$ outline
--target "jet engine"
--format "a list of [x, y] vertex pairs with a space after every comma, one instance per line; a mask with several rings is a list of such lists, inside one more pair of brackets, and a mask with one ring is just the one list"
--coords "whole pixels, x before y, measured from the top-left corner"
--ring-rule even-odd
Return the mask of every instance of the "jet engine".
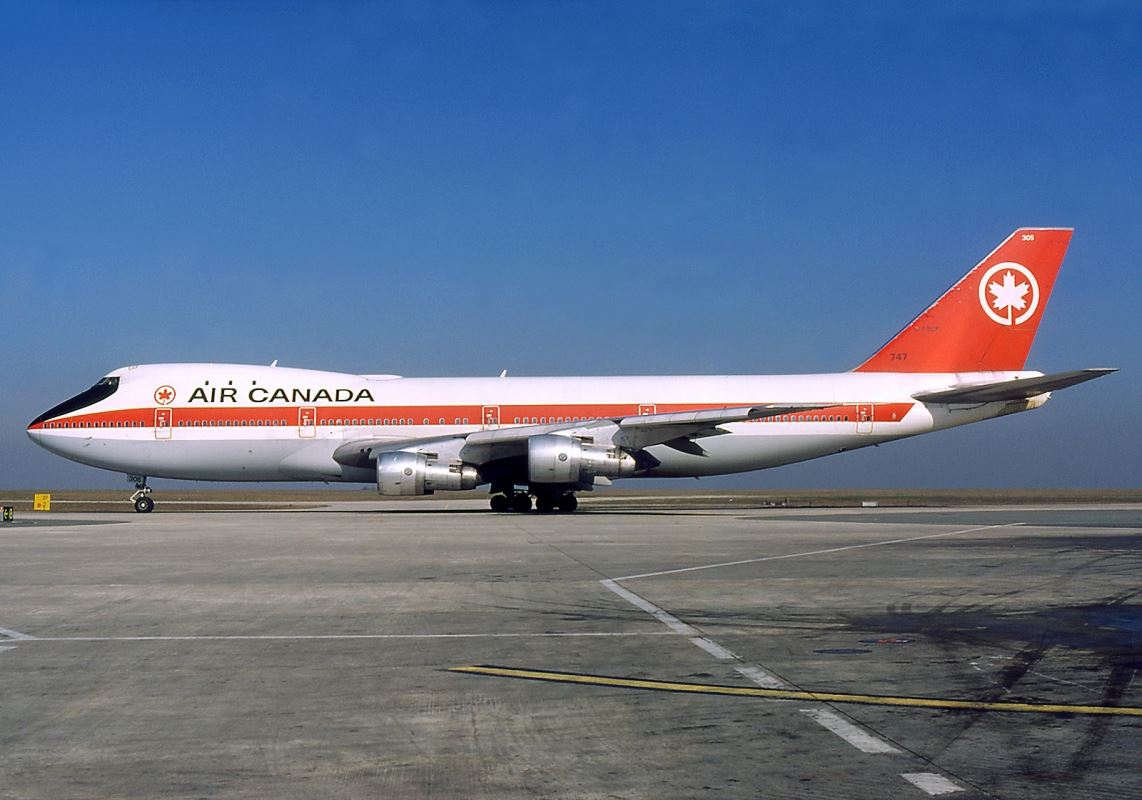
[[587, 444], [578, 439], [554, 434], [531, 436], [528, 440], [528, 474], [530, 483], [561, 484], [574, 484], [590, 482], [594, 476], [611, 477], [629, 476], [635, 472], [636, 462], [633, 456], [613, 446]]
[[465, 490], [474, 488], [479, 483], [479, 476], [475, 466], [459, 463], [441, 463], [423, 453], [400, 451], [381, 453], [377, 460], [377, 489], [382, 495], [399, 496], [428, 495], [437, 490]]

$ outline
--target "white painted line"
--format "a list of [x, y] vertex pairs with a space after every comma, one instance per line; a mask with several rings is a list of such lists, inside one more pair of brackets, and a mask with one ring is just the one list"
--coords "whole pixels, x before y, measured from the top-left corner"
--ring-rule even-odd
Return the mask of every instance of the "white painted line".
[[602, 585], [633, 605], [649, 614], [668, 627], [675, 633], [683, 636], [692, 637], [700, 636], [700, 632], [649, 601], [617, 584], [615, 580], [607, 579], [601, 581]]
[[937, 773], [902, 773], [902, 777], [929, 795], [934, 796], [948, 794], [964, 790], [963, 788]]
[[27, 640], [32, 639], [35, 637], [20, 632], [4, 628], [0, 628], [0, 636], [6, 637], [7, 639], [14, 640]]
[[197, 635], [99, 636], [22, 637], [21, 641], [34, 642], [144, 642], [169, 641], [246, 641], [279, 640], [294, 641], [317, 640], [323, 641], [348, 640], [400, 640], [525, 638], [634, 637], [671, 635], [666, 631], [647, 631], [641, 632], [490, 633], [400, 634], [261, 634], [239, 635]]
[[899, 749], [853, 724], [834, 712], [820, 709], [800, 709], [803, 713], [856, 748], [866, 753], [901, 753]]
[[[608, 579], [600, 582], [607, 588], [632, 604], [653, 616], [676, 633], [688, 637], [690, 642], [719, 660], [741, 661], [740, 657], [711, 639], [698, 635], [700, 632], [644, 598]], [[733, 669], [763, 688], [786, 689], [791, 687], [778, 678], [755, 665], [739, 663]]]
[[717, 659], [740, 661], [739, 656], [711, 639], [701, 636], [697, 629], [683, 622], [655, 604], [617, 584], [613, 579], [600, 581], [607, 588], [640, 609], [650, 614], [677, 634], [688, 637], [690, 642]]
[[774, 675], [755, 665], [743, 664], [734, 667], [735, 670], [762, 688], [781, 689], [787, 689], [792, 687]]
[[0, 653], [11, 650], [13, 650], [18, 649], [14, 646], [8, 645], [10, 646], [0, 646]]
[[998, 525], [979, 526], [955, 531], [889, 540], [788, 554], [763, 557], [651, 572], [617, 577], [612, 581], [625, 581], [741, 565], [835, 553], [866, 548], [891, 545], [959, 535], [978, 531], [1019, 526], [1025, 523], [1018, 522]]
[[713, 641], [704, 637], [695, 637], [690, 639], [690, 642], [707, 652], [715, 658], [722, 660], [736, 660], [739, 658], [732, 652]]

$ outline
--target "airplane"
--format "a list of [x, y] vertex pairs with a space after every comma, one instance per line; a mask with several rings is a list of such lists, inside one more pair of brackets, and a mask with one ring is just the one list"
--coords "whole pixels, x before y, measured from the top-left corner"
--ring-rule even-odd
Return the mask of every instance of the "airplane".
[[85, 391], [38, 416], [26, 429], [32, 440], [49, 451], [82, 464], [125, 473], [135, 482], [134, 509], [145, 514], [155, 507], [146, 476], [211, 481], [305, 481], [375, 483], [382, 496], [410, 496], [489, 485], [492, 511], [544, 511], [575, 511], [577, 493], [624, 478], [699, 477], [766, 469], [1042, 407], [1052, 392], [1116, 371], [1102, 368], [1048, 374], [1023, 368], [1073, 232], [1070, 228], [1020, 228], [864, 362], [844, 373], [754, 376], [506, 377], [416, 378], [233, 364], [157, 364], [117, 368]]

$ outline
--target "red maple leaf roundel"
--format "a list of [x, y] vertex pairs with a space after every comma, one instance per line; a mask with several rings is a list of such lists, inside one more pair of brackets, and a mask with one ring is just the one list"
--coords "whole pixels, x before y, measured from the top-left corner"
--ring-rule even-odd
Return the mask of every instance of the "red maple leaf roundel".
[[175, 390], [170, 385], [165, 385], [157, 388], [154, 394], [155, 402], [161, 405], [168, 405], [175, 399]]
[[1036, 311], [1039, 301], [1039, 287], [1033, 273], [1023, 265], [1012, 262], [1005, 262], [995, 265], [986, 271], [979, 284], [979, 298], [982, 309], [993, 321], [1005, 326], [1017, 326], [1029, 320]]

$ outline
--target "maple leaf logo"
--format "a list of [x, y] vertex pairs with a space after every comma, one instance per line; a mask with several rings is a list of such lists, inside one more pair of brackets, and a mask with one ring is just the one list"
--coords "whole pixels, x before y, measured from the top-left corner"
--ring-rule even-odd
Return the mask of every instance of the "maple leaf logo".
[[1039, 287], [1034, 275], [1031, 271], [1022, 265], [1014, 262], [1006, 262], [995, 265], [986, 271], [979, 284], [979, 301], [985, 313], [995, 322], [1005, 326], [1017, 326], [1027, 321], [1034, 315], [1039, 303]]
[[1014, 320], [1014, 310], [1022, 311], [1026, 306], [1025, 296], [1030, 290], [1029, 284], [1025, 282], [1017, 284], [1013, 273], [1009, 271], [1004, 275], [1002, 284], [993, 282], [988, 285], [988, 290], [994, 297], [992, 304], [997, 311], [1007, 311], [1009, 322]]

